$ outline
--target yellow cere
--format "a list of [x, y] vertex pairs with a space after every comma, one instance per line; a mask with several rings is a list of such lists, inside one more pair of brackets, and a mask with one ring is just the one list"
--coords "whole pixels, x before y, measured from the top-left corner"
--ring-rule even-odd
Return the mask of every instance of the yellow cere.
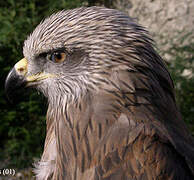
[[23, 76], [27, 73], [27, 68], [28, 62], [26, 58], [21, 59], [19, 62], [16, 63], [14, 67], [15, 67], [16, 72], [20, 75], [24, 75]]

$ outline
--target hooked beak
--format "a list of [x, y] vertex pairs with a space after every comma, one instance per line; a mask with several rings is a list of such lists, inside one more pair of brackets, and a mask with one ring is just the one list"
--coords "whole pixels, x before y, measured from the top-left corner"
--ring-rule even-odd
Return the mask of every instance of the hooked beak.
[[23, 58], [17, 63], [15, 65], [10, 71], [8, 75], [7, 76], [5, 83], [5, 91], [9, 100], [10, 100], [22, 89], [26, 87], [28, 87], [44, 79], [51, 77], [53, 77], [53, 75], [51, 74], [41, 72], [33, 75], [27, 76], [28, 70], [28, 62], [26, 58]]

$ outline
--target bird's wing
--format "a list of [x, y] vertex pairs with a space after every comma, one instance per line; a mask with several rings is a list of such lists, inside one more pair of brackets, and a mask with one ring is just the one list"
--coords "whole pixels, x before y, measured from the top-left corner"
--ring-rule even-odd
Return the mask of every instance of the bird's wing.
[[99, 164], [96, 168], [95, 178], [104, 179], [118, 180], [119, 179], [125, 180], [136, 179], [192, 179], [191, 171], [189, 169], [184, 158], [179, 154], [166, 137], [161, 137], [160, 133], [151, 125], [146, 125], [142, 123], [135, 128], [131, 131], [126, 127], [117, 127], [109, 134], [109, 138], [104, 143], [99, 146], [105, 147], [106, 151], [104, 153], [103, 148], [94, 156], [97, 158], [103, 156], [99, 162]]

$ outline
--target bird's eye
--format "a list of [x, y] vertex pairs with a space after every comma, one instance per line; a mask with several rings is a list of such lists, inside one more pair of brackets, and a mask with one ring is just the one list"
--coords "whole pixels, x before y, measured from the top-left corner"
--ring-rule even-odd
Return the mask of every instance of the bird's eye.
[[49, 59], [54, 62], [58, 63], [62, 62], [66, 60], [66, 53], [62, 52], [55, 52], [51, 54]]

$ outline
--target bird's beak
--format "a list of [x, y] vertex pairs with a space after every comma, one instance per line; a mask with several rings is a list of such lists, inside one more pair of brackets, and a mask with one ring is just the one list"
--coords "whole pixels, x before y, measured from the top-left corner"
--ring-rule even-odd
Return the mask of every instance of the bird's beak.
[[26, 58], [24, 58], [15, 64], [15, 65], [10, 71], [6, 79], [5, 84], [5, 90], [8, 97], [8, 99], [10, 99], [11, 100], [16, 93], [22, 88], [30, 86], [33, 84], [35, 84], [39, 81], [47, 78], [53, 76], [53, 75], [45, 73], [38, 73], [33, 75], [27, 76], [28, 70], [28, 62]]
[[26, 76], [27, 72], [28, 63], [27, 59], [24, 58], [17, 63], [16, 63], [14, 67], [12, 68], [7, 76], [5, 83], [5, 89], [8, 99], [11, 100], [17, 91], [23, 87], [25, 87], [27, 82], [26, 79], [25, 74]]

